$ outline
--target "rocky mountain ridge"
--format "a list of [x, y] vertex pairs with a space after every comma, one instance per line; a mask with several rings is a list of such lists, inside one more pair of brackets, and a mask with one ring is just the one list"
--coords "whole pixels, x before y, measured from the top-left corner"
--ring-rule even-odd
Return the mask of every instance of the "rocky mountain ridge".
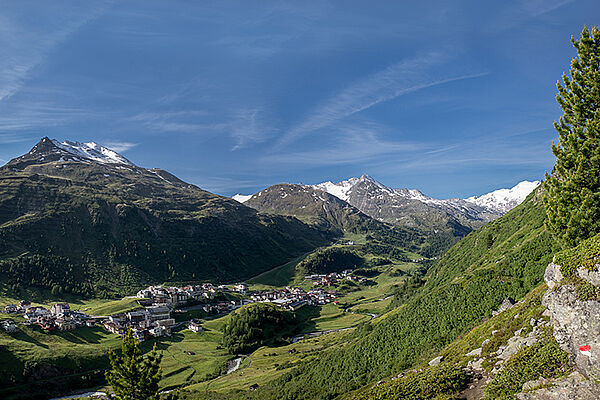
[[[336, 183], [326, 182], [315, 185], [303, 185], [310, 188], [326, 192], [355, 207], [364, 213], [380, 221], [397, 225], [433, 231], [439, 230], [448, 225], [458, 225], [469, 231], [501, 216], [522, 202], [529, 193], [539, 185], [539, 181], [532, 182], [526, 181], [521, 182], [511, 189], [501, 189], [479, 196], [473, 196], [466, 199], [435, 199], [427, 196], [415, 189], [393, 189], [384, 185], [368, 175], [361, 176]], [[260, 196], [260, 192], [254, 195], [248, 196], [238, 194], [233, 198], [241, 202], [248, 202]]]

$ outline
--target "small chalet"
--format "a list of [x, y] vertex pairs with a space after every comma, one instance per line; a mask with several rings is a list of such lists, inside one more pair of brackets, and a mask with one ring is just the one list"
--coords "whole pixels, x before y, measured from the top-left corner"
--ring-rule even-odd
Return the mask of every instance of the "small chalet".
[[196, 319], [191, 319], [188, 325], [188, 329], [195, 332], [199, 332], [203, 331], [203, 327], [201, 326], [200, 321]]
[[132, 332], [133, 337], [140, 342], [142, 342], [146, 340], [146, 336], [144, 330], [136, 329], [135, 328]]
[[67, 303], [57, 303], [50, 308], [50, 313], [55, 316], [61, 315], [65, 315], [70, 313], [70, 305]]
[[149, 330], [150, 334], [155, 337], [159, 337], [164, 336], [170, 334], [170, 330], [167, 328], [163, 326], [158, 326]]
[[167, 319], [159, 320], [155, 321], [156, 326], [160, 326], [164, 327], [169, 328], [175, 325], [175, 320], [171, 318]]
[[57, 318], [55, 322], [55, 324], [58, 328], [59, 330], [64, 331], [70, 331], [75, 329], [76, 325], [74, 321], [62, 318]]
[[119, 324], [109, 321], [105, 321], [103, 325], [109, 332], [116, 334], [124, 334], [125, 332], [125, 327]]
[[48, 317], [50, 316], [50, 312], [46, 309], [44, 307], [38, 306], [36, 307], [29, 307], [26, 311], [24, 315], [25, 318], [32, 320], [34, 320], [40, 317]]

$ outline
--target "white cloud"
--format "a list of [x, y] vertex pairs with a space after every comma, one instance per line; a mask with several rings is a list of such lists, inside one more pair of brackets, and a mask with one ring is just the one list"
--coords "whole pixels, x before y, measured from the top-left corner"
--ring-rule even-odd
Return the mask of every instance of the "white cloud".
[[231, 136], [235, 143], [230, 150], [237, 150], [247, 147], [252, 144], [264, 141], [275, 133], [275, 129], [267, 125], [263, 116], [263, 108], [257, 107], [253, 108], [243, 108], [230, 112], [226, 119], [214, 122], [214, 116], [208, 112], [200, 111], [156, 112], [141, 113], [129, 118], [129, 120], [143, 123], [148, 128], [158, 132], [174, 132], [194, 134], [222, 134]]
[[112, 141], [110, 142], [104, 142], [104, 146], [109, 148], [117, 152], [122, 153], [120, 152], [125, 152], [138, 145], [138, 143], [124, 142]]
[[101, 5], [97, 7], [89, 7], [74, 12], [70, 7], [68, 13], [64, 7], [59, 13], [55, 10], [47, 10], [50, 14], [46, 25], [35, 20], [35, 17], [30, 17], [30, 24], [21, 23], [28, 18], [22, 16], [16, 17], [7, 13], [0, 16], [0, 48], [2, 48], [2, 56], [0, 60], [0, 101], [4, 101], [17, 93], [30, 77], [34, 69], [44, 62], [49, 53], [57, 46], [64, 42], [68, 37], [90, 21], [100, 16], [104, 11], [105, 6]]
[[335, 135], [337, 139], [332, 146], [316, 150], [296, 152], [279, 153], [263, 157], [262, 162], [278, 165], [291, 165], [307, 167], [342, 165], [371, 161], [384, 156], [405, 154], [414, 152], [427, 147], [423, 144], [407, 141], [392, 141], [381, 139], [376, 131], [382, 128], [373, 125], [349, 126], [341, 128]]
[[23, 142], [32, 141], [33, 139], [31, 135], [25, 135], [14, 133], [0, 133], [0, 144], [4, 144], [17, 143]]
[[414, 58], [396, 63], [361, 80], [347, 87], [323, 102], [302, 122], [288, 131], [278, 142], [279, 147], [286, 145], [300, 137], [322, 128], [328, 127], [335, 123], [355, 114], [368, 109], [378, 104], [412, 92], [442, 84], [460, 80], [476, 78], [488, 74], [484, 73], [465, 74], [454, 76], [441, 76], [437, 74], [427, 73], [429, 69], [443, 65], [448, 58], [447, 53], [437, 52], [431, 52]]

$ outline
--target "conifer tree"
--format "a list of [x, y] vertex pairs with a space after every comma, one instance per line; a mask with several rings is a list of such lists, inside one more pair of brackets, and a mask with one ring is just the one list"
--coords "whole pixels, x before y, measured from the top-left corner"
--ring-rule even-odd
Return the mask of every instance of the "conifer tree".
[[554, 125], [559, 135], [559, 144], [552, 144], [552, 150], [557, 159], [552, 175], [546, 173], [544, 202], [547, 214], [547, 226], [566, 245], [572, 246], [600, 231], [600, 51], [600, 28], [594, 27], [591, 31], [585, 26], [578, 41], [572, 38], [572, 42], [577, 51], [577, 56], [571, 61], [570, 76], [563, 74], [562, 78], [563, 84], [557, 83], [558, 93], [556, 98], [564, 113]]
[[106, 378], [117, 396], [111, 397], [115, 400], [159, 400], [159, 384], [162, 374], [160, 367], [162, 355], [157, 352], [155, 343], [153, 350], [145, 357], [142, 355], [138, 341], [134, 337], [130, 328], [127, 333], [123, 335], [121, 356], [109, 349], [109, 357], [112, 368], [112, 371], [106, 373]]

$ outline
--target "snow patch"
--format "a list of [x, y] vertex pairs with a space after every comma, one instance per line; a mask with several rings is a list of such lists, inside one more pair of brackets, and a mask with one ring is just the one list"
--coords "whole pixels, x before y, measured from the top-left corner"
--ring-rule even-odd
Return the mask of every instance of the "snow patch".
[[540, 185], [540, 181], [523, 181], [509, 189], [501, 189], [479, 196], [475, 196], [465, 199], [465, 201], [490, 209], [491, 209], [505, 213], [523, 202], [528, 195], [536, 188]]
[[479, 196], [475, 196], [464, 199], [438, 199], [432, 198], [415, 189], [392, 189], [384, 185], [367, 175], [363, 175], [359, 178], [354, 177], [337, 183], [329, 181], [314, 185], [307, 186], [315, 189], [322, 190], [347, 202], [352, 191], [359, 183], [369, 182], [375, 186], [375, 193], [370, 193], [370, 198], [374, 198], [383, 199], [386, 194], [390, 196], [404, 198], [408, 200], [415, 200], [432, 205], [445, 207], [449, 207], [466, 211], [473, 205], [478, 206], [491, 212], [504, 214], [521, 203], [540, 183], [539, 181], [524, 181], [509, 189], [501, 189]]
[[253, 195], [249, 195], [237, 194], [231, 197], [233, 199], [241, 203], [244, 203], [249, 200], [252, 196]]
[[67, 141], [61, 142], [53, 139], [52, 143], [57, 147], [64, 151], [76, 156], [102, 163], [115, 164], [123, 164], [133, 166], [135, 165], [116, 152], [100, 145], [94, 142], [84, 143]]

